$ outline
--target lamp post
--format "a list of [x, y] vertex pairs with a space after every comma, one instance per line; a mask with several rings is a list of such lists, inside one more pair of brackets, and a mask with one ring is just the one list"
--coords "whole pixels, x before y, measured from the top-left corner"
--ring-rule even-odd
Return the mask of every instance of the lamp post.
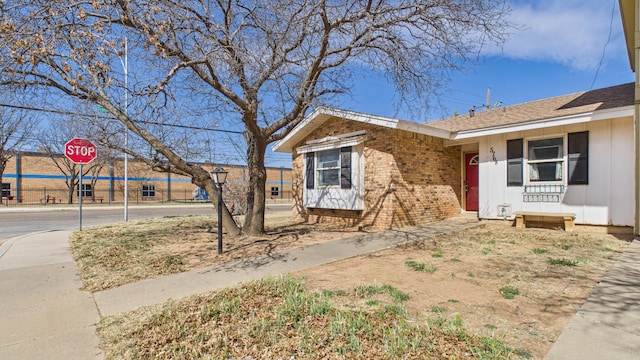
[[215, 184], [217, 188], [217, 201], [218, 231], [218, 254], [222, 254], [222, 188], [226, 180], [228, 172], [222, 168], [218, 167], [212, 171], [212, 176]]
[[[124, 37], [124, 52], [122, 57], [119, 51], [115, 51], [116, 55], [118, 58], [123, 69], [124, 81], [124, 114], [128, 116], [128, 69], [128, 38]], [[127, 222], [129, 218], [129, 204], [128, 181], [129, 174], [128, 157], [127, 151], [124, 151], [124, 216], [124, 221]], [[129, 129], [125, 123], [124, 144], [125, 150], [128, 150], [128, 143]]]
[[[124, 61], [119, 55], [119, 59], [123, 68], [124, 74], [125, 87], [124, 110], [126, 115], [128, 116], [128, 38], [125, 37]], [[129, 218], [128, 208], [129, 206], [128, 181], [129, 174], [128, 173], [129, 168], [128, 163], [128, 154], [125, 150], [124, 157], [124, 201], [124, 221], [127, 222]], [[128, 146], [128, 138], [129, 128], [125, 127], [125, 132], [124, 146], [126, 150]]]

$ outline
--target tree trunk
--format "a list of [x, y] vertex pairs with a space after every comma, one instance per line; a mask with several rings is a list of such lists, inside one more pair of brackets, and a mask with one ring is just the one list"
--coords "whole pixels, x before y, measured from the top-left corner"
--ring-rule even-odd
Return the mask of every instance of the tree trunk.
[[[79, 179], [77, 176], [76, 170], [76, 166], [74, 163], [69, 169], [69, 181], [67, 184], [68, 190], [67, 199], [67, 203], [69, 204], [73, 204], [74, 194], [74, 192], [76, 188], [76, 186], [79, 186]], [[45, 199], [47, 196], [47, 194], [45, 194]], [[80, 190], [79, 195], [81, 192]], [[46, 203], [46, 198], [45, 201]]]
[[[69, 204], [73, 204], [74, 193], [75, 187], [75, 177], [72, 177], [71, 180], [71, 185], [68, 185], [67, 203]], [[47, 194], [45, 194], [45, 203], [47, 200]]]
[[262, 139], [258, 139], [254, 137], [251, 141], [247, 141], [248, 145], [247, 154], [247, 163], [249, 175], [249, 186], [247, 196], [247, 212], [243, 228], [244, 233], [255, 236], [264, 234], [265, 197], [266, 173], [264, 162], [267, 143]]

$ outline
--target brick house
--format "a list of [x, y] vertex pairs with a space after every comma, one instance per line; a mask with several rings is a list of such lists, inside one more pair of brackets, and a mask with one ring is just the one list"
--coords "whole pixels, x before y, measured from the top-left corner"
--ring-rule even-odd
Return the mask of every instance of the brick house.
[[276, 151], [292, 153], [294, 213], [308, 222], [335, 222], [367, 228], [395, 228], [448, 218], [465, 211], [476, 213], [480, 219], [511, 218], [514, 211], [570, 212], [576, 214], [576, 223], [602, 225], [634, 226], [634, 190], [633, 83], [578, 93], [468, 114], [422, 124], [329, 108], [318, 108], [272, 148]]

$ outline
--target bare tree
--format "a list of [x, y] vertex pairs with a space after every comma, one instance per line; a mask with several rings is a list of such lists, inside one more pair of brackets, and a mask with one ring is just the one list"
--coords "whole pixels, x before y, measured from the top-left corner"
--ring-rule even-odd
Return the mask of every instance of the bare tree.
[[[30, 137], [35, 126], [35, 119], [27, 115], [25, 111], [5, 106], [0, 106], [0, 183], [1, 185], [4, 171], [9, 160], [17, 153]], [[3, 200], [0, 196], [0, 205]]]
[[[165, 141], [150, 124], [168, 111], [197, 107], [204, 113], [219, 115], [209, 121], [241, 127], [246, 144], [246, 159], [248, 168], [247, 213], [242, 229], [250, 235], [264, 232], [265, 189], [266, 173], [264, 162], [267, 145], [285, 136], [300, 122], [311, 107], [337, 102], [365, 72], [374, 71], [385, 74], [396, 86], [401, 105], [420, 105], [443, 86], [450, 72], [475, 62], [481, 49], [487, 42], [502, 43], [508, 28], [506, 0], [425, 1], [345, 0], [276, 0], [272, 1], [240, 0], [194, 1], [160, 0], [114, 0], [102, 2], [64, 0], [35, 0], [26, 5], [20, 1], [5, 0], [0, 5], [2, 47], [0, 51], [0, 85], [11, 84], [53, 90], [48, 96], [62, 96], [100, 105], [126, 126], [134, 136], [147, 142], [157, 156], [150, 157], [121, 144], [119, 148], [157, 168], [192, 177], [192, 182], [214, 195], [215, 189], [209, 172], [185, 160], [185, 155]], [[225, 210], [224, 227], [233, 235], [241, 231]], [[127, 59], [136, 59], [131, 63], [139, 70], [123, 76]]]

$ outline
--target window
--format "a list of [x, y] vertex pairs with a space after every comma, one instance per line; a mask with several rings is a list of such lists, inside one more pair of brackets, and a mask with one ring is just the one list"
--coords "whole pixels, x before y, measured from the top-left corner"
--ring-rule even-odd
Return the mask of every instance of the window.
[[351, 155], [352, 147], [343, 147], [343, 148], [324, 151], [320, 151], [316, 153], [310, 152], [306, 154], [306, 189], [312, 189], [318, 187], [339, 186], [343, 189], [350, 189], [352, 185]]
[[588, 131], [583, 132], [571, 133], [568, 134], [568, 185], [583, 185], [588, 184]]
[[9, 183], [2, 183], [1, 196], [4, 197], [9, 197], [11, 194], [11, 184]]
[[333, 150], [318, 152], [317, 157], [317, 170], [316, 168], [317, 176], [318, 186], [326, 186], [339, 185], [340, 175], [340, 150], [338, 149]]
[[[91, 184], [82, 184], [82, 197], [93, 197], [93, 189]], [[78, 191], [76, 191], [76, 195], [79, 196], [79, 195]], [[76, 190], [78, 190], [78, 188], [77, 186]]]
[[558, 182], [563, 181], [563, 170], [564, 154], [563, 137], [555, 138], [528, 141], [528, 169], [530, 182]]
[[515, 139], [513, 140], [507, 140], [507, 186], [523, 186], [523, 139]]
[[[303, 156], [302, 170], [303, 182], [304, 187], [302, 201], [303, 206], [307, 208], [322, 209], [364, 210], [364, 143], [368, 137], [365, 131], [358, 131], [349, 133], [309, 140], [295, 150]], [[283, 190], [280, 186], [279, 191], [281, 195]]]
[[[526, 161], [528, 176], [528, 183], [534, 184], [547, 183], [557, 183], [552, 185], [581, 185], [588, 184], [589, 131], [567, 133], [567, 148], [564, 147], [564, 137], [528, 140], [526, 147]], [[507, 140], [507, 186], [523, 186], [523, 139]], [[567, 172], [565, 176], [565, 165]]]
[[278, 196], [279, 194], [279, 187], [271, 187], [271, 196]]
[[147, 184], [143, 184], [142, 187], [142, 197], [155, 197], [155, 185]]

